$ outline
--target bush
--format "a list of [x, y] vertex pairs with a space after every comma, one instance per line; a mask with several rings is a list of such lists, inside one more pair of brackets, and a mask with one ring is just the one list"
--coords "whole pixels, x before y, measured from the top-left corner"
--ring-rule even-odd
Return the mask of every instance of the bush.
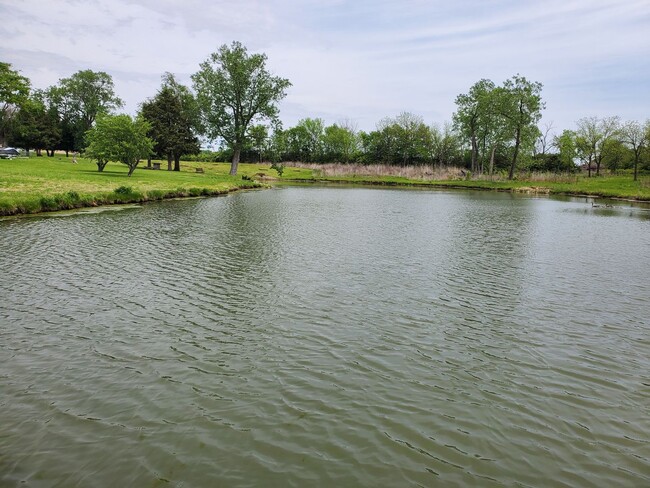
[[127, 195], [133, 193], [133, 189], [131, 187], [125, 186], [120, 186], [114, 190], [114, 194], [115, 193], [119, 195]]

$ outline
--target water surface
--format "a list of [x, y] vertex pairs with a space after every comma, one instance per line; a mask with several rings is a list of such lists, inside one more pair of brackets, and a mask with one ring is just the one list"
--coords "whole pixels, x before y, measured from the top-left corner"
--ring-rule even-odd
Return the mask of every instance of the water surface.
[[489, 192], [414, 191], [348, 188], [283, 188], [208, 199], [166, 202], [115, 212], [4, 220], [0, 229], [0, 486], [646, 486], [650, 485], [650, 222], [647, 209], [624, 206], [594, 209], [588, 201], [539, 199]]

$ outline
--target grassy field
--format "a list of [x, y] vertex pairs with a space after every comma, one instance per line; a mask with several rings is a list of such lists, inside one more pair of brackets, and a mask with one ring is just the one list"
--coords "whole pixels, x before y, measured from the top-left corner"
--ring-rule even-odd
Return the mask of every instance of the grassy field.
[[[241, 165], [238, 176], [233, 177], [228, 175], [230, 165], [226, 163], [181, 163], [181, 172], [146, 170], [139, 166], [131, 177], [127, 176], [127, 166], [110, 162], [102, 173], [98, 172], [95, 164], [83, 158], [78, 158], [79, 164], [72, 164], [72, 158], [58, 155], [52, 158], [46, 157], [19, 158], [11, 160], [0, 160], [0, 215], [10, 215], [121, 203], [142, 202], [167, 198], [197, 196], [217, 195], [244, 188], [253, 188], [263, 186], [255, 181], [241, 178], [243, 176], [259, 178], [259, 173], [271, 176], [278, 174], [267, 165]], [[300, 177], [300, 173], [312, 173], [307, 170], [287, 169], [285, 175]], [[202, 168], [205, 173], [196, 173], [196, 167]], [[166, 160], [160, 167], [166, 168]]]
[[[504, 179], [464, 179], [460, 176], [460, 169], [445, 169], [441, 171], [435, 168], [409, 167], [404, 168], [379, 165], [369, 167], [346, 165], [326, 165], [320, 168], [316, 165], [305, 165], [313, 174], [301, 173], [294, 178], [307, 180], [385, 185], [409, 185], [521, 192], [543, 194], [588, 195], [596, 197], [617, 198], [650, 201], [650, 176], [641, 176], [635, 183], [631, 175], [615, 176], [609, 175], [589, 178], [585, 175], [570, 175], [536, 174], [523, 176], [511, 181]], [[285, 178], [288, 177], [285, 169]]]
[[[19, 158], [11, 160], [0, 160], [0, 215], [31, 213], [111, 204], [141, 202], [179, 197], [205, 196], [222, 194], [239, 189], [261, 187], [266, 178], [277, 178], [277, 173], [267, 164], [240, 164], [238, 176], [228, 176], [229, 163], [209, 163], [181, 162], [181, 172], [149, 170], [140, 167], [128, 178], [126, 165], [109, 163], [101, 174], [93, 162], [79, 157], [79, 164], [72, 164], [72, 158], [58, 155], [52, 158], [46, 157]], [[584, 195], [650, 201], [650, 179], [646, 176], [635, 182], [628, 176], [612, 176], [593, 178], [578, 176], [531, 178], [527, 180], [503, 181], [451, 179], [432, 179], [450, 176], [424, 172], [417, 177], [401, 169], [376, 166], [370, 170], [359, 167], [352, 172], [350, 166], [340, 165], [327, 171], [318, 168], [286, 166], [281, 181], [338, 182], [384, 185], [410, 185], [526, 192], [530, 193]], [[195, 168], [202, 168], [204, 173], [197, 173]], [[166, 168], [167, 164], [163, 162], [160, 167]]]

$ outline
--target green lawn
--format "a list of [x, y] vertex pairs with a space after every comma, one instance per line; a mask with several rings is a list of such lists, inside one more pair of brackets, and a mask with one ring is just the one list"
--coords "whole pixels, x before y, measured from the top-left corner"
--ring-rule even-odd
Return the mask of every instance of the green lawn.
[[[181, 172], [163, 170], [146, 170], [141, 166], [128, 178], [126, 165], [110, 162], [101, 174], [93, 162], [79, 157], [79, 164], [72, 164], [72, 158], [58, 155], [52, 158], [46, 157], [19, 158], [11, 160], [0, 160], [0, 216], [119, 203], [139, 202], [178, 197], [217, 195], [239, 189], [260, 187], [265, 178], [277, 178], [277, 173], [267, 164], [240, 164], [238, 176], [229, 176], [230, 163], [209, 163], [181, 162]], [[575, 177], [570, 182], [544, 181], [486, 181], [480, 180], [418, 181], [392, 176], [352, 176], [322, 177], [309, 169], [285, 167], [282, 180], [288, 181], [345, 182], [361, 184], [430, 186], [510, 191], [524, 191], [534, 193], [575, 194], [650, 201], [650, 179], [646, 176], [635, 182], [628, 176], [608, 176], [595, 178]], [[167, 167], [166, 161], [161, 163], [162, 169]], [[203, 169], [203, 173], [195, 172], [198, 167]]]
[[[228, 175], [230, 165], [226, 163], [181, 163], [181, 172], [170, 172], [166, 170], [146, 170], [139, 166], [131, 177], [127, 176], [127, 166], [110, 162], [102, 173], [98, 172], [95, 163], [80, 157], [78, 164], [72, 164], [72, 157], [58, 156], [52, 157], [37, 157], [0, 160], [0, 215], [37, 212], [98, 205], [156, 200], [165, 198], [223, 194], [237, 189], [260, 187], [260, 183], [242, 178], [242, 175], [254, 175], [259, 172], [271, 176], [277, 173], [267, 165], [242, 165], [238, 177]], [[197, 166], [203, 168], [204, 173], [196, 173]], [[167, 168], [166, 160], [160, 167]]]

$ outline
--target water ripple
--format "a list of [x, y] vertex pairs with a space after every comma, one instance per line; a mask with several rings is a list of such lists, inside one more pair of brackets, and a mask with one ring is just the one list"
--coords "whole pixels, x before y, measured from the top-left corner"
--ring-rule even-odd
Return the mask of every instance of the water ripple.
[[0, 484], [38, 486], [312, 486], [437, 486], [650, 486], [650, 365], [648, 358], [650, 239], [646, 219], [630, 218], [621, 210], [607, 219], [579, 209], [585, 204], [489, 193], [293, 188], [234, 195], [224, 198], [159, 203], [125, 211], [0, 222], [1, 303], [0, 308]]

